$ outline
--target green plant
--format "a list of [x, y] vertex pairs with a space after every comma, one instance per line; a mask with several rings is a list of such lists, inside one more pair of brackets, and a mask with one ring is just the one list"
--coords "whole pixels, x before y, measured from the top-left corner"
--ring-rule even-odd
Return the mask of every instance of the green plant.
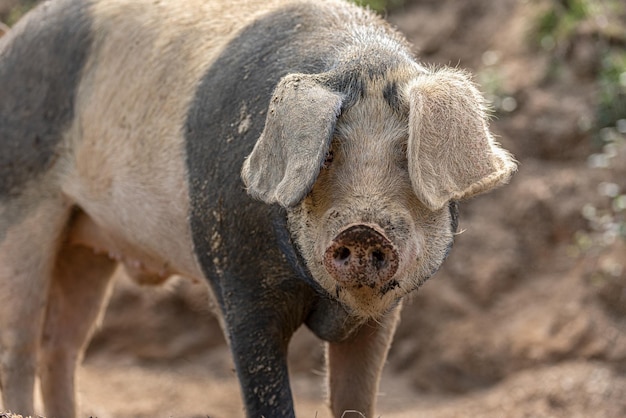
[[9, 13], [5, 23], [10, 26], [12, 26], [26, 13], [37, 4], [41, 0], [20, 0], [16, 6], [11, 9]]
[[552, 49], [556, 45], [563, 42], [568, 42], [575, 32], [577, 26], [590, 15], [592, 8], [592, 1], [588, 0], [566, 0], [562, 1], [553, 1], [550, 7], [539, 16], [536, 31], [534, 31], [541, 46], [547, 49]]
[[601, 66], [598, 77], [599, 91], [597, 115], [597, 123], [600, 128], [615, 126], [618, 120], [626, 118], [626, 52], [621, 48], [611, 48], [601, 60]]
[[350, 0], [355, 3], [362, 6], [367, 7], [379, 13], [382, 13], [399, 8], [405, 5], [406, 0]]
[[[515, 111], [517, 107], [517, 101], [504, 87], [504, 80], [499, 67], [496, 65], [488, 64], [477, 73], [477, 80], [489, 104], [492, 112], [497, 116], [500, 116]], [[483, 58], [483, 62], [487, 61]]]
[[[614, 243], [618, 239], [626, 240], [626, 190], [616, 182], [609, 181], [600, 183], [597, 190], [601, 198], [596, 204], [588, 203], [581, 208], [581, 214], [587, 222], [588, 230], [577, 232], [575, 236], [575, 247], [579, 252], [600, 251]], [[620, 168], [626, 157], [626, 118], [618, 120], [615, 127], [602, 128], [599, 133], [604, 144], [601, 152], [590, 155], [588, 162], [589, 166], [596, 168], [601, 168], [614, 170]]]
[[[533, 42], [552, 55], [552, 61], [547, 74], [548, 79], [558, 78], [569, 64], [566, 60], [567, 53], [576, 47], [577, 41], [591, 41], [599, 58], [595, 70], [598, 94], [596, 100], [597, 105], [595, 115], [595, 131], [599, 132], [602, 128], [615, 127], [618, 120], [626, 118], [626, 29], [626, 4], [621, 0], [552, 0], [547, 8], [544, 8], [537, 18], [535, 25]], [[601, 147], [603, 143], [598, 134], [593, 137]]]

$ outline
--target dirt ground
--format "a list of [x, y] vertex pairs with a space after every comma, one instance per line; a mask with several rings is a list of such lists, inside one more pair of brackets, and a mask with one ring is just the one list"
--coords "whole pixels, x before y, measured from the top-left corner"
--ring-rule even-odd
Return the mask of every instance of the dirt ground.
[[[408, 36], [424, 62], [469, 68], [493, 100], [497, 115], [491, 124], [499, 139], [520, 160], [520, 169], [509, 186], [461, 205], [461, 231], [451, 255], [440, 272], [406, 303], [382, 382], [377, 416], [385, 418], [520, 417], [626, 417], [626, 241], [618, 234], [624, 226], [622, 206], [616, 205], [615, 197], [626, 193], [626, 133], [604, 131], [617, 136], [611, 146], [599, 148], [593, 124], [597, 93], [594, 72], [600, 58], [593, 31], [584, 31], [565, 51], [540, 49], [529, 42], [539, 12], [549, 0], [420, 0], [390, 14], [388, 19]], [[101, 418], [146, 417], [222, 418], [244, 416], [230, 356], [215, 320], [211, 317], [202, 286], [176, 277], [161, 287], [140, 287], [119, 274], [111, 301], [101, 327], [93, 340], [78, 376], [82, 415]], [[298, 332], [291, 346], [291, 369], [298, 417], [321, 418], [329, 416], [324, 400], [323, 345], [304, 329]], [[558, 76], [554, 76], [555, 59], [559, 59]]]

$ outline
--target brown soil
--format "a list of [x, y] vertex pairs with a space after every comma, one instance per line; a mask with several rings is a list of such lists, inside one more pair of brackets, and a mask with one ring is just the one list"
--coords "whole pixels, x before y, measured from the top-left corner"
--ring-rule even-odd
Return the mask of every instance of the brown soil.
[[[593, 168], [588, 156], [602, 151], [592, 147], [590, 126], [594, 116], [596, 86], [593, 73], [598, 57], [591, 38], [581, 37], [562, 58], [559, 77], [550, 76], [555, 57], [532, 46], [529, 39], [538, 12], [549, 0], [522, 1], [508, 0], [422, 0], [390, 15], [389, 20], [409, 36], [425, 62], [465, 67], [478, 74], [477, 82], [499, 78], [497, 101], [505, 96], [514, 106], [503, 106], [492, 124], [502, 143], [520, 160], [520, 170], [509, 186], [461, 205], [461, 232], [443, 269], [406, 304], [385, 372], [378, 409], [380, 417], [612, 417], [626, 417], [626, 242], [611, 235], [607, 222], [611, 201], [607, 187], [626, 193], [626, 146], [617, 146], [606, 168]], [[120, 274], [103, 325], [93, 340], [79, 374], [81, 416], [114, 417], [234, 417], [243, 415], [232, 363], [216, 322], [211, 316], [202, 286], [177, 278], [160, 287], [139, 288]], [[298, 417], [328, 417], [323, 401], [323, 345], [305, 330], [299, 331], [292, 344], [290, 360]]]

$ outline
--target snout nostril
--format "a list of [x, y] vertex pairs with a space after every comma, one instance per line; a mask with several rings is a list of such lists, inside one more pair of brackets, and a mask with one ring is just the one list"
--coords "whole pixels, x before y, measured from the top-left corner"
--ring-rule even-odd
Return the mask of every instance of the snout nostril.
[[374, 250], [371, 254], [373, 267], [374, 266], [377, 270], [379, 270], [383, 268], [387, 265], [387, 258], [384, 252], [380, 250]]
[[335, 251], [334, 255], [334, 259], [338, 262], [346, 262], [350, 256], [351, 254], [350, 250], [346, 247], [342, 246]]

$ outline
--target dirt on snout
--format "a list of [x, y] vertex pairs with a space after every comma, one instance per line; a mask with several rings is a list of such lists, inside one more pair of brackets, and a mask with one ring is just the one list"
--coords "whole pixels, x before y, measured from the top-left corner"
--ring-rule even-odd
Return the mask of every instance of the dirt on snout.
[[[459, 232], [452, 252], [441, 271], [404, 305], [402, 320], [392, 347], [380, 389], [378, 416], [385, 418], [423, 417], [434, 418], [470, 417], [477, 418], [619, 418], [626, 416], [626, 243], [624, 239], [626, 195], [626, 148], [623, 131], [614, 130], [610, 149], [597, 139], [598, 72], [603, 59], [602, 40], [593, 26], [577, 28], [571, 42], [562, 47], [532, 41], [540, 16], [554, 4], [577, 3], [545, 0], [424, 0], [414, 1], [386, 16], [406, 34], [425, 63], [467, 67], [494, 103], [495, 117], [491, 125], [503, 146], [513, 152], [521, 165], [511, 184], [491, 194], [461, 203]], [[201, 284], [175, 278], [160, 287], [139, 287], [119, 273], [108, 311], [87, 352], [78, 380], [81, 417], [115, 418], [168, 417], [243, 417], [243, 409], [230, 355], [208, 305], [205, 289]], [[321, 418], [330, 416], [324, 402], [323, 345], [306, 330], [299, 330], [291, 345], [290, 363], [298, 417]], [[611, 1], [597, 0], [597, 8]], [[623, 42], [623, 34], [611, 42]]]

